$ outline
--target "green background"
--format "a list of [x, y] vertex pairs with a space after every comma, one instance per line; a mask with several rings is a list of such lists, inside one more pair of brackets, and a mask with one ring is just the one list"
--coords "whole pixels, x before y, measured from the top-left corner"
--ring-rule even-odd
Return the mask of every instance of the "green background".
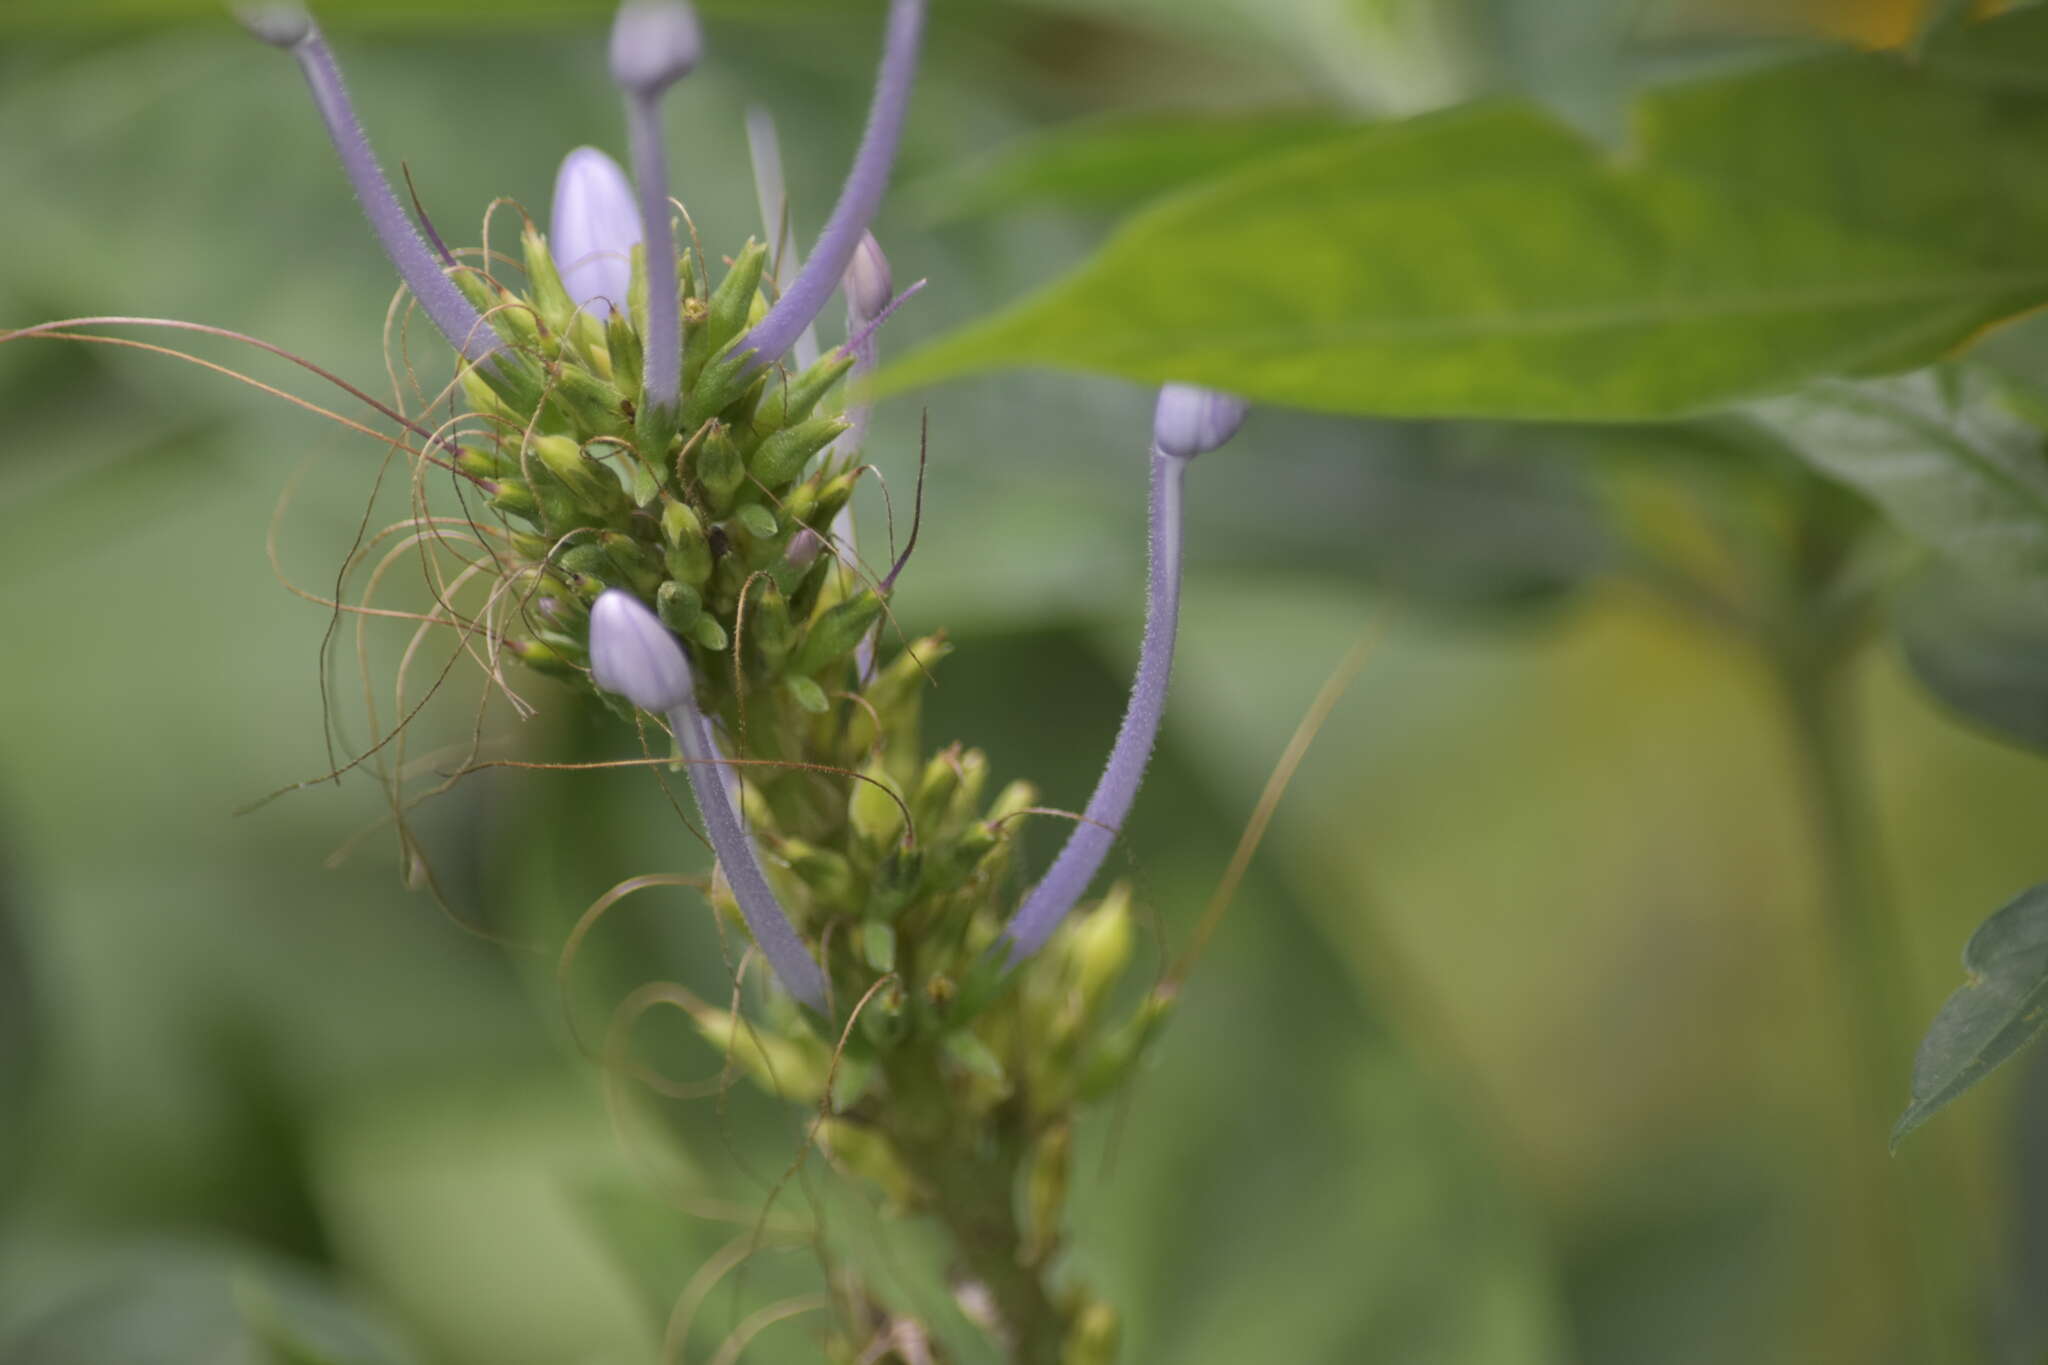
[[[1897, 1306], [1869, 1264], [1860, 1172], [1886, 1137], [1851, 1115], [1809, 824], [1779, 702], [1758, 659], [1627, 576], [1568, 440], [1265, 410], [1191, 477], [1187, 614], [1172, 714], [1124, 864], [1167, 944], [1183, 943], [1293, 726], [1348, 646], [1369, 635], [1370, 663], [1318, 741], [1146, 1077], [1089, 1135], [1073, 1262], [1125, 1309], [1128, 1360], [1651, 1364], [1894, 1359]], [[420, 810], [416, 826], [449, 908], [414, 890], [366, 773], [235, 811], [326, 772], [321, 651], [332, 614], [279, 585], [325, 595], [357, 534], [385, 451], [253, 390], [166, 357], [32, 340], [0, 354], [0, 1360], [38, 1362], [360, 1361], [627, 1362], [653, 1359], [674, 1297], [760, 1206], [797, 1144], [793, 1121], [743, 1097], [622, 1114], [563, 1026], [554, 957], [580, 911], [622, 877], [704, 869], [705, 855], [646, 773], [484, 772]], [[1082, 262], [1151, 187], [970, 205], [978, 167], [1034, 131], [1130, 110], [1284, 108], [1340, 120], [1412, 112], [1514, 85], [1595, 126], [1634, 84], [1832, 39], [1905, 37], [1913, 6], [1776, 7], [1671, 6], [1602, 53], [1603, 5], [1072, 2], [938, 5], [895, 196], [877, 228], [901, 280], [932, 281], [883, 336], [892, 355], [991, 312]], [[393, 289], [287, 62], [200, 6], [7, 4], [0, 16], [0, 325], [103, 312], [193, 319], [249, 331], [388, 394], [380, 332]], [[869, 446], [904, 520], [928, 418], [926, 524], [895, 604], [908, 629], [952, 632], [928, 738], [965, 740], [1077, 807], [1113, 731], [1140, 619], [1146, 390], [1115, 379], [1007, 372], [887, 400]], [[582, 141], [620, 151], [619, 106], [603, 80], [603, 5], [326, 10], [373, 140], [411, 170], [443, 234], [469, 241], [492, 195], [543, 210], [559, 156]], [[1854, 662], [1855, 717], [1913, 981], [1896, 1012], [1919, 1028], [1957, 982], [1956, 953], [1986, 912], [2040, 877], [2047, 768], [1938, 712], [1882, 643]], [[710, 57], [670, 103], [674, 184], [705, 242], [730, 249], [757, 228], [740, 119], [749, 100], [777, 113], [799, 224], [818, 223], [855, 138], [879, 15], [872, 5], [707, 5]], [[2043, 1359], [2048, 1071], [2027, 1058], [1909, 1144], [1887, 1178], [1940, 1181], [1961, 1331], [1989, 1362]], [[652, 891], [606, 918], [574, 972], [569, 1010], [591, 1037], [634, 983], [669, 977], [716, 990], [721, 949], [688, 893]], [[539, 680], [516, 680], [537, 713], [482, 712], [490, 755], [562, 762], [632, 755], [631, 731]], [[689, 1360], [757, 1307], [816, 1288], [817, 1258], [771, 1249], [708, 1306]], [[411, 741], [428, 780], [474, 727], [481, 680], [456, 667]], [[347, 411], [300, 371], [210, 339], [123, 331], [190, 350]], [[345, 738], [364, 733], [350, 626], [327, 688]], [[856, 1198], [828, 1187], [842, 1256], [880, 1257]], [[1675, 544], [1699, 533], [1682, 481], [1642, 476]], [[814, 1359], [801, 1319], [765, 1331], [745, 1359]], [[404, 630], [377, 627], [368, 646], [383, 715]], [[662, 1057], [680, 1075], [717, 1067], [676, 1035]], [[391, 600], [423, 600], [402, 564]]]

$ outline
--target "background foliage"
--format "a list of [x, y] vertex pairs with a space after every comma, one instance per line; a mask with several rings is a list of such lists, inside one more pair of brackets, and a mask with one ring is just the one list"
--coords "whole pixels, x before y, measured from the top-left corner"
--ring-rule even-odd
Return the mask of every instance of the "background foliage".
[[[1274, 402], [1191, 482], [1187, 636], [1165, 748], [1131, 830], [1129, 869], [1168, 942], [1182, 942], [1296, 717], [1353, 638], [1373, 632], [1372, 663], [1317, 747], [1145, 1083], [1092, 1134], [1076, 1256], [1128, 1314], [1128, 1359], [1500, 1363], [1923, 1359], [1898, 1286], [1924, 1285], [1946, 1359], [2036, 1363], [2046, 1354], [2048, 1071], [2026, 1055], [1886, 1162], [1885, 1125], [1907, 1102], [1906, 1048], [1957, 983], [1956, 954], [1985, 915], [2040, 880], [2042, 698], [2040, 329], [2007, 326], [1961, 369], [1890, 378], [2042, 297], [2041, 10], [1920, 40], [1968, 6], [1375, 0], [1043, 0], [941, 7], [885, 237], [900, 277], [933, 281], [886, 335], [900, 384], [1022, 360], [1227, 383]], [[405, 888], [374, 783], [310, 787], [237, 818], [238, 807], [327, 770], [320, 653], [330, 614], [281, 591], [265, 558], [273, 514], [279, 571], [318, 595], [356, 535], [381, 451], [228, 381], [155, 356], [30, 342], [1, 347], [0, 623], [0, 1355], [7, 1360], [637, 1361], [651, 1359], [681, 1287], [757, 1210], [796, 1142], [786, 1117], [738, 1097], [625, 1120], [560, 1021], [554, 955], [580, 911], [622, 875], [701, 870], [705, 859], [650, 780], [613, 774], [483, 774], [419, 813], [449, 915]], [[390, 288], [289, 68], [198, 5], [13, 3], [0, 13], [0, 185], [0, 323], [111, 310], [245, 328], [376, 388]], [[1118, 378], [1003, 371], [886, 402], [871, 449], [902, 501], [930, 415], [928, 522], [898, 602], [908, 628], [954, 632], [929, 733], [968, 739], [1076, 806], [1113, 727], [1139, 615], [1145, 391]], [[622, 141], [602, 69], [603, 4], [328, 8], [371, 132], [453, 234], [499, 193], [539, 208], [564, 150]], [[815, 224], [851, 144], [876, 24], [872, 6], [707, 4], [714, 57], [674, 100], [678, 189], [710, 244], [755, 231], [740, 116], [757, 99], [779, 114], [801, 223]], [[653, 891], [608, 917], [573, 970], [568, 1013], [591, 1038], [634, 983], [669, 976], [714, 990], [725, 959], [693, 899]], [[1840, 935], [1825, 906], [1849, 900], [1899, 938], [1883, 1008], [1893, 1080], [1872, 1111], [1844, 1025]], [[1844, 890], [1799, 736], [1834, 733], [1853, 751], [1866, 879]], [[631, 752], [623, 727], [549, 707], [487, 718], [502, 753], [562, 762]], [[706, 1309], [693, 1360], [753, 1307], [816, 1285], [815, 1252], [772, 1248]], [[834, 1250], [920, 1293], [918, 1245], [882, 1245], [858, 1203], [830, 1190]], [[809, 1360], [800, 1319], [762, 1334], [746, 1359]], [[1979, 941], [2030, 987], [2040, 937]], [[1891, 1220], [1918, 1226], [1938, 1265], [1900, 1268]], [[459, 738], [471, 719], [460, 682], [425, 734]], [[676, 1034], [660, 1055], [678, 1075], [716, 1068]], [[360, 734], [345, 638], [335, 712]], [[1384, 323], [1369, 345], [1316, 328]]]

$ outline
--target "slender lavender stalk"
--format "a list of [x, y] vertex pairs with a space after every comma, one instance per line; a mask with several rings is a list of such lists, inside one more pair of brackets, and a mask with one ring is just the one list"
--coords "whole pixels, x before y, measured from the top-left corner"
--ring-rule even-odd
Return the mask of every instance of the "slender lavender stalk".
[[630, 148], [644, 243], [649, 323], [644, 341], [643, 402], [654, 430], [670, 431], [680, 404], [681, 346], [676, 247], [670, 217], [665, 145], [660, 118], [661, 99], [669, 86], [693, 69], [701, 52], [701, 36], [693, 11], [679, 0], [630, 0], [619, 9], [610, 41], [610, 74], [625, 93]]
[[381, 246], [438, 330], [471, 364], [482, 365], [502, 346], [497, 335], [445, 274], [396, 198], [370, 146], [354, 110], [333, 55], [312, 16], [296, 4], [277, 4], [241, 11], [239, 18], [256, 37], [292, 54], [299, 63], [331, 141]]
[[877, 83], [864, 133], [842, 192], [807, 262], [791, 286], [740, 344], [738, 350], [752, 353], [747, 368], [752, 372], [779, 360], [820, 313], [840, 282], [879, 206], [890, 177], [917, 66], [926, 7], [925, 0], [892, 0]]
[[1147, 614], [1139, 663], [1127, 709], [1103, 773], [1081, 818], [1044, 878], [1034, 887], [1002, 933], [1011, 967], [1037, 953], [1088, 888], [1114, 842], [1134, 800], [1155, 743], [1166, 700], [1177, 633], [1180, 586], [1183, 478], [1194, 457], [1220, 447], [1234, 435], [1247, 410], [1243, 401], [1190, 386], [1168, 385], [1162, 389], [1156, 409], [1151, 464], [1150, 525]]
[[590, 625], [591, 674], [598, 686], [622, 695], [643, 709], [666, 717], [687, 763], [688, 779], [714, 850], [750, 931], [778, 979], [793, 997], [822, 1015], [828, 1010], [824, 978], [765, 879], [751, 841], [743, 829], [734, 800], [720, 776], [723, 767], [709, 723], [696, 706], [694, 681], [686, 654], [666, 626], [631, 593], [612, 588], [592, 605]]

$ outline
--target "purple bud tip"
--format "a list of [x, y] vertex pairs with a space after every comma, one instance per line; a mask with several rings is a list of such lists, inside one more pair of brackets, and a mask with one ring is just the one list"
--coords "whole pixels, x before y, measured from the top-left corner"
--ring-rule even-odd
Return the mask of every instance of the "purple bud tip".
[[877, 320], [890, 305], [893, 295], [893, 278], [888, 261], [871, 232], [864, 232], [844, 274], [842, 282], [854, 328], [858, 329]]
[[602, 151], [588, 146], [575, 149], [564, 160], [556, 178], [550, 224], [549, 249], [571, 299], [602, 321], [624, 305], [631, 284], [631, 250], [644, 240], [633, 187], [621, 167]]
[[589, 640], [592, 678], [601, 689], [622, 695], [644, 710], [662, 715], [690, 701], [693, 695], [691, 675], [681, 645], [654, 613], [628, 592], [614, 588], [603, 593], [592, 607]]
[[1196, 386], [1169, 383], [1161, 388], [1155, 411], [1154, 444], [1161, 453], [1187, 460], [1221, 447], [1234, 436], [1248, 413], [1248, 404], [1240, 398]]
[[816, 561], [824, 546], [824, 540], [817, 532], [809, 527], [804, 527], [791, 537], [785, 555], [787, 561], [793, 568], [804, 569]]
[[312, 32], [312, 18], [303, 6], [290, 3], [239, 6], [234, 12], [237, 19], [252, 35], [273, 46], [290, 49], [302, 41]]
[[679, 0], [629, 0], [619, 8], [612, 30], [609, 57], [612, 79], [620, 86], [637, 94], [652, 95], [690, 72], [698, 62], [702, 49], [701, 34], [693, 9]]

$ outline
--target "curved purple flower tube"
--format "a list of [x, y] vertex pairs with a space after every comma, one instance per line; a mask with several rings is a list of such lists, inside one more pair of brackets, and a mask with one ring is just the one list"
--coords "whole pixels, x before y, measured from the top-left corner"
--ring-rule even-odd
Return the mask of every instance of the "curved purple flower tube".
[[750, 373], [781, 359], [821, 312], [839, 285], [878, 209], [889, 182], [918, 63], [926, 8], [925, 0], [891, 0], [877, 85], [863, 136], [841, 195], [795, 281], [737, 346], [739, 353], [752, 352], [746, 367]]
[[396, 198], [358, 120], [331, 50], [311, 15], [298, 5], [280, 4], [242, 12], [241, 21], [257, 37], [292, 54], [299, 63], [325, 127], [380, 245], [438, 330], [471, 364], [484, 365], [502, 346], [500, 338], [451, 281]]
[[1183, 479], [1191, 460], [1228, 442], [1247, 411], [1241, 400], [1188, 386], [1169, 385], [1162, 389], [1155, 413], [1151, 476], [1147, 614], [1138, 668], [1127, 709], [1102, 774], [1081, 818], [1045, 876], [1034, 886], [1005, 928], [997, 946], [1011, 967], [1039, 952], [1088, 888], [1117, 837], [1133, 803], [1156, 740], [1166, 702], [1177, 635], [1180, 590]]
[[597, 685], [667, 719], [687, 763], [688, 780], [714, 850], [752, 936], [778, 979], [794, 998], [823, 1016], [829, 1009], [824, 974], [802, 942], [763, 873], [752, 842], [742, 826], [734, 798], [722, 778], [722, 765], [710, 724], [696, 705], [693, 676], [684, 649], [663, 623], [631, 593], [612, 588], [593, 603], [590, 624], [591, 674]]

